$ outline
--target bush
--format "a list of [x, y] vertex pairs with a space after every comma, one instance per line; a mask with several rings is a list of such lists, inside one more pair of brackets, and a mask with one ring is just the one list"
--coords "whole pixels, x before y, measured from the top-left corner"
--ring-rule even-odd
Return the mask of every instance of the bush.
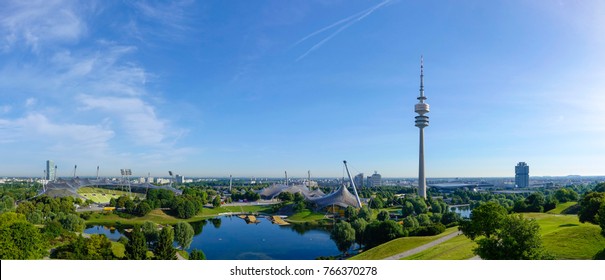
[[432, 225], [418, 227], [412, 234], [418, 236], [432, 236], [437, 235], [444, 232], [446, 228], [443, 224], [439, 223], [435, 223], [437, 224], [430, 224]]

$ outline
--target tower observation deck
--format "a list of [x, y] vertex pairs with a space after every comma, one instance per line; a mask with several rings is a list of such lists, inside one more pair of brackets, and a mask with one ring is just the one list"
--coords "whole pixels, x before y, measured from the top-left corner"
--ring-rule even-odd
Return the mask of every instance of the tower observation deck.
[[424, 128], [428, 126], [429, 122], [429, 117], [424, 115], [429, 112], [429, 104], [425, 103], [426, 98], [424, 94], [424, 89], [423, 80], [424, 76], [423, 71], [423, 57], [421, 57], [421, 61], [420, 86], [420, 95], [416, 98], [420, 101], [414, 107], [415, 111], [418, 115], [415, 118], [415, 126], [419, 128], [419, 166], [418, 189], [418, 195], [426, 199], [426, 188], [427, 190], [426, 182], [424, 166]]

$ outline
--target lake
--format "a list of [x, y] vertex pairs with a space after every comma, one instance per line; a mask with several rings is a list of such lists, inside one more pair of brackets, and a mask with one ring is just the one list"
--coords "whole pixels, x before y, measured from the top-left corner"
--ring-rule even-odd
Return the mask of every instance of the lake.
[[[201, 249], [209, 260], [268, 260], [272, 259], [283, 260], [311, 260], [321, 256], [334, 256], [340, 254], [334, 242], [330, 238], [328, 229], [315, 227], [306, 228], [302, 225], [279, 226], [264, 218], [259, 218], [260, 223], [254, 224], [248, 224], [242, 219], [235, 216], [225, 216], [217, 218], [191, 223], [194, 228], [196, 234], [193, 239], [189, 252], [193, 249]], [[105, 234], [110, 239], [116, 241], [122, 234], [117, 230], [111, 230], [102, 226], [87, 227], [84, 232], [90, 234]]]
[[450, 211], [460, 214], [462, 218], [470, 218], [471, 210], [469, 205], [464, 205], [460, 206], [450, 206]]

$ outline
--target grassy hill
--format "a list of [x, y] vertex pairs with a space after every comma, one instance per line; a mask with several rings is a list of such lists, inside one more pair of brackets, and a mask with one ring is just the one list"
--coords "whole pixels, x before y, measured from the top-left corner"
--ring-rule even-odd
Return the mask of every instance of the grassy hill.
[[[558, 259], [592, 259], [594, 255], [605, 247], [605, 238], [600, 235], [600, 227], [592, 224], [580, 223], [576, 215], [563, 215], [543, 213], [524, 213], [525, 218], [534, 218], [540, 226], [544, 247]], [[476, 244], [465, 236], [461, 235], [426, 250], [410, 256], [404, 259], [419, 260], [456, 260], [469, 259], [475, 255], [472, 251]], [[418, 247], [440, 237], [412, 237], [400, 238], [378, 246], [350, 259], [380, 259]], [[562, 206], [560, 211], [564, 211], [567, 207], [572, 207], [575, 203]]]
[[566, 210], [567, 210], [577, 205], [577, 202], [568, 202], [564, 203], [558, 204], [556, 208], [549, 211], [546, 213], [553, 214], [565, 214]]
[[395, 239], [368, 250], [362, 253], [357, 255], [350, 258], [352, 260], [377, 260], [385, 258], [417, 247], [426, 244], [439, 238], [454, 232], [458, 230], [456, 226], [453, 228], [449, 228], [444, 232], [436, 236], [426, 236], [418, 237], [420, 236], [404, 237]]
[[542, 213], [526, 213], [525, 216], [536, 219], [541, 228], [543, 244], [548, 251], [555, 255], [555, 259], [591, 259], [594, 255], [605, 247], [605, 238], [600, 235], [600, 227], [589, 223], [580, 223], [577, 215], [561, 215]]

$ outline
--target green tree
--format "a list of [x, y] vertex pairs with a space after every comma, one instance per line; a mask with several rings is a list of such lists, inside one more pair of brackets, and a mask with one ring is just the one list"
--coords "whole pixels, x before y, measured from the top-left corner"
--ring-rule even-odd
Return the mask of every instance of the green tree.
[[447, 212], [443, 214], [441, 221], [444, 225], [449, 226], [457, 223], [461, 220], [461, 216], [459, 213], [453, 212]]
[[350, 221], [352, 221], [356, 219], [358, 214], [357, 213], [357, 209], [353, 207], [349, 206], [347, 206], [347, 207], [345, 210], [345, 218]]
[[151, 206], [148, 201], [141, 201], [136, 207], [136, 211], [138, 216], [144, 216], [151, 212], [153, 210]]
[[59, 221], [64, 229], [68, 231], [79, 232], [83, 231], [85, 227], [85, 221], [77, 215], [75, 214], [69, 214], [65, 215], [61, 215], [59, 218]]
[[176, 250], [173, 246], [174, 237], [174, 233], [172, 227], [166, 226], [161, 229], [159, 236], [159, 239], [154, 251], [154, 256], [155, 254], [156, 259], [165, 260], [172, 260], [176, 259]]
[[132, 231], [129, 242], [126, 245], [126, 254], [130, 260], [145, 260], [147, 251], [147, 242], [145, 238], [145, 235], [141, 229], [141, 226], [135, 225]]
[[293, 196], [293, 201], [299, 203], [297, 202], [301, 202], [305, 200], [305, 198], [300, 192], [296, 192]]
[[416, 198], [414, 199], [410, 199], [409, 201], [413, 204], [414, 208], [414, 212], [418, 215], [425, 213], [428, 211], [428, 208], [423, 198]]
[[601, 233], [605, 238], [605, 204], [601, 205], [601, 206], [597, 216], [598, 223], [601, 228]]
[[403, 221], [403, 227], [407, 229], [411, 229], [416, 228], [420, 226], [419, 222], [417, 218], [411, 215], [406, 217], [405, 217]]
[[179, 244], [181, 248], [185, 249], [189, 248], [190, 245], [192, 241], [194, 234], [194, 230], [193, 228], [189, 223], [181, 221], [176, 224], [174, 228], [174, 237], [175, 241]]
[[204, 260], [207, 258], [202, 250], [194, 249], [189, 254], [189, 260]]
[[377, 218], [380, 221], [385, 221], [390, 219], [390, 217], [389, 213], [385, 210], [382, 210], [378, 213]]
[[25, 219], [24, 215], [8, 212], [0, 215], [0, 259], [41, 259], [44, 253], [43, 248], [44, 244], [39, 230]]
[[351, 224], [351, 225], [355, 231], [355, 242], [359, 244], [360, 246], [365, 244], [365, 240], [364, 238], [365, 234], [365, 230], [368, 224], [369, 223], [365, 220], [360, 218], [356, 218]]
[[602, 205], [605, 204], [605, 192], [588, 192], [580, 201], [580, 208], [578, 214], [580, 222], [584, 223], [585, 222], [589, 222], [594, 224], [598, 224], [596, 217], [597, 214]]
[[543, 248], [540, 236], [540, 228], [536, 221], [532, 219], [525, 219], [521, 214], [506, 215], [499, 227], [491, 236], [477, 240], [478, 247], [473, 251], [483, 259], [488, 260], [528, 260], [547, 259], [552, 258]]
[[561, 188], [556, 191], [554, 195], [557, 200], [562, 203], [568, 202], [571, 201], [577, 201], [578, 199], [578, 195], [574, 190], [567, 188]]
[[373, 209], [380, 209], [384, 207], [384, 200], [380, 197], [382, 196], [376, 195], [375, 197], [370, 200], [369, 207]]
[[105, 235], [94, 234], [89, 237], [91, 238], [86, 238], [79, 236], [71, 242], [65, 245], [58, 247], [53, 253], [52, 257], [60, 259], [83, 260], [107, 260], [114, 259], [111, 242]]
[[556, 208], [559, 202], [555, 197], [554, 195], [551, 195], [547, 197], [543, 206], [543, 211], [546, 212]]
[[197, 214], [197, 210], [195, 204], [189, 199], [188, 199], [180, 197], [176, 199], [175, 206], [176, 216], [179, 218], [183, 219], [187, 219], [192, 217]]
[[145, 221], [142, 226], [141, 228], [143, 233], [148, 244], [148, 246], [153, 246], [154, 243], [158, 241], [159, 236], [159, 232], [156, 224], [150, 221]]
[[364, 206], [361, 207], [358, 214], [358, 217], [364, 219], [368, 222], [372, 221], [373, 218], [371, 209], [364, 205]]
[[531, 194], [525, 199], [525, 202], [527, 206], [526, 210], [530, 212], [543, 212], [543, 206], [546, 202], [545, 198], [543, 194], [539, 192], [535, 192]]
[[216, 195], [213, 200], [212, 203], [213, 207], [216, 208], [220, 207], [221, 203], [221, 199], [219, 195]]
[[460, 225], [460, 230], [468, 237], [473, 240], [478, 236], [484, 235], [489, 238], [490, 237], [500, 229], [502, 222], [507, 215], [507, 212], [505, 208], [496, 202], [490, 201], [491, 202], [484, 203], [472, 210], [470, 217], [470, 221], [463, 221]]
[[424, 213], [417, 216], [418, 223], [419, 221], [420, 226], [427, 226], [431, 224], [432, 223], [430, 218], [428, 214]]
[[384, 243], [393, 239], [407, 235], [407, 232], [404, 232], [402, 227], [403, 226], [392, 220], [385, 221], [375, 221], [367, 225], [365, 232], [365, 239], [367, 247], [373, 247], [380, 244]]
[[289, 201], [293, 201], [294, 197], [294, 195], [292, 193], [283, 191], [285, 192], [281, 192], [277, 197], [279, 199], [286, 202]]
[[595, 192], [599, 192], [604, 193], [605, 191], [605, 182], [603, 182], [598, 184], [594, 187], [593, 191]]
[[344, 255], [348, 250], [351, 246], [355, 240], [355, 231], [351, 225], [347, 222], [343, 221], [339, 221], [339, 222], [335, 224], [330, 236], [332, 240], [334, 240], [338, 248]]
[[403, 203], [402, 210], [402, 215], [404, 218], [408, 216], [412, 215], [415, 213], [414, 206], [410, 201], [406, 201]]

